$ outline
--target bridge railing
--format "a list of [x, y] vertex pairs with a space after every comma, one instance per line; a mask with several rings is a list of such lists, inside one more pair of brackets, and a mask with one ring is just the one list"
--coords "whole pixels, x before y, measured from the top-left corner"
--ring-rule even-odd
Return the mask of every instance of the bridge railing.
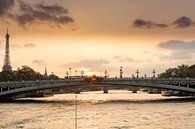
[[22, 88], [34, 87], [38, 87], [42, 85], [53, 84], [59, 84], [63, 83], [62, 84], [66, 83], [66, 84], [74, 82], [80, 83], [83, 79], [62, 79], [60, 80], [44, 80], [28, 81], [12, 82], [0, 82], [0, 93], [3, 92], [12, 90]]
[[[146, 85], [149, 84], [153, 83], [154, 84], [161, 84], [173, 86], [178, 86], [191, 88], [195, 88], [195, 79], [191, 78], [105, 78], [101, 81], [105, 83], [107, 83], [106, 82], [118, 84], [123, 82], [134, 83], [145, 83]], [[48, 84], [58, 84], [71, 83], [75, 82], [77, 83], [81, 83], [85, 80], [82, 78], [75, 79], [77, 78], [72, 79], [68, 78], [70, 79], [52, 80], [44, 80], [30, 81], [12, 82], [0, 82], [0, 92], [2, 92], [16, 89], [30, 87], [35, 87]]]
[[151, 84], [151, 83], [154, 84], [162, 84], [172, 86], [179, 86], [184, 87], [191, 88], [195, 89], [195, 79], [193, 78], [148, 78], [150, 79], [146, 78], [148, 79], [138, 78], [132, 78], [134, 79], [130, 78], [132, 79], [126, 78], [117, 79], [115, 78], [110, 78], [112, 79], [108, 79], [104, 80], [107, 82], [111, 81], [116, 83], [119, 82], [117, 83], [124, 82], [140, 83]]

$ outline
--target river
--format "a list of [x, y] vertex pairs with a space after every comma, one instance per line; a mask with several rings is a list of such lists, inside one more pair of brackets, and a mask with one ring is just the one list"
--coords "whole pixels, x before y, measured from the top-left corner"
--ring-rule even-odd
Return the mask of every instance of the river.
[[[77, 114], [78, 127], [77, 129], [191, 129], [195, 128], [195, 99], [179, 99], [176, 97], [163, 97], [157, 94], [151, 94], [141, 93], [133, 94], [129, 91], [109, 91], [109, 94], [102, 94], [102, 92], [96, 92], [82, 93], [77, 95], [78, 99], [78, 110]], [[56, 95], [51, 97], [43, 98], [35, 98], [21, 99], [14, 102], [8, 102], [0, 103], [0, 129], [75, 129], [75, 94], [63, 94], [61, 95]]]

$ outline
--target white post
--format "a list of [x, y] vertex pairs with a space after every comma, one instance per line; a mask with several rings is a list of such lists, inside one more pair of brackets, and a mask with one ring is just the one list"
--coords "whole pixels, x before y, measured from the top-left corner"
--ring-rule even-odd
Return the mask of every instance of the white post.
[[77, 95], [75, 95], [75, 129], [77, 129]]
[[187, 82], [187, 88], [189, 88], [189, 83], [191, 82], [187, 81], [186, 84]]

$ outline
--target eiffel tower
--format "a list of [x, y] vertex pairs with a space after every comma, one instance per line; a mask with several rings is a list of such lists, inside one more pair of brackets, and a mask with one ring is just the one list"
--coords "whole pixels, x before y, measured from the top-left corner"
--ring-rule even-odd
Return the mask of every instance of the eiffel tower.
[[12, 71], [12, 69], [10, 61], [10, 57], [9, 53], [10, 55], [9, 50], [9, 40], [10, 36], [7, 28], [6, 41], [5, 53], [4, 64], [4, 65], [2, 69], [4, 70], [2, 71]]

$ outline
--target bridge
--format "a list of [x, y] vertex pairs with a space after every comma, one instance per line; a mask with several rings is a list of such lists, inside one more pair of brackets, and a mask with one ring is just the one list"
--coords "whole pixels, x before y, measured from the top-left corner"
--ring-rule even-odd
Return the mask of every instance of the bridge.
[[131, 90], [135, 92], [141, 88], [156, 88], [160, 90], [167, 89], [165, 90], [170, 90], [186, 92], [186, 93], [195, 94], [195, 79], [186, 78], [184, 79], [171, 79], [173, 78], [168, 79], [150, 78], [146, 79], [136, 78], [138, 79], [126, 78], [119, 78], [121, 79], [113, 78], [103, 78], [99, 79], [95, 78], [96, 79], [91, 78], [87, 80], [83, 78], [77, 78], [73, 79], [69, 78], [71, 79], [53, 80], [28, 81], [16, 82], [0, 82], [0, 98], [1, 100], [8, 99], [12, 99], [26, 97], [31, 97], [34, 95], [44, 93], [44, 94], [48, 93], [52, 94], [71, 93], [79, 93], [83, 91], [94, 91], [101, 90], [105, 92], [103, 93], [108, 93], [108, 90], [113, 89], [124, 89]]

